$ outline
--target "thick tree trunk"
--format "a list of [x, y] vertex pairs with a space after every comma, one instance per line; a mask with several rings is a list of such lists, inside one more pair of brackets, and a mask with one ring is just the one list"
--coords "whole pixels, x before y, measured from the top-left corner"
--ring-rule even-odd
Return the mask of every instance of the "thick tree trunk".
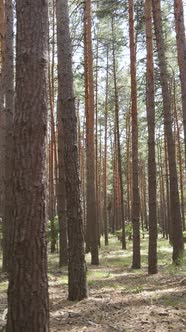
[[13, 235], [11, 231], [12, 228], [10, 223], [12, 211], [12, 201], [13, 203], [12, 190], [13, 156], [13, 124], [14, 102], [14, 62], [13, 39], [13, 5], [12, 0], [7, 0], [5, 3], [5, 69], [4, 73], [5, 77], [5, 109], [6, 123], [5, 146], [5, 193], [4, 216], [4, 240], [3, 263], [3, 270], [8, 272], [11, 257], [12, 238]]
[[133, 180], [132, 181], [133, 185], [132, 192], [133, 190], [132, 207], [132, 212], [133, 234], [133, 257], [132, 268], [140, 268], [141, 264], [140, 251], [140, 224], [139, 220], [140, 206], [139, 190], [138, 179], [138, 129], [137, 106], [137, 93], [136, 70], [136, 48], [134, 38], [134, 5], [133, 0], [129, 0], [129, 24], [130, 46], [130, 55], [131, 77], [131, 91], [132, 109], [131, 114], [132, 112], [132, 176]]
[[149, 211], [149, 240], [148, 263], [148, 273], [153, 274], [157, 273], [157, 224], [156, 203], [157, 199], [156, 194], [156, 172], [155, 149], [155, 105], [154, 98], [155, 100], [154, 89], [154, 68], [153, 55], [152, 32], [152, 9], [151, 0], [146, 0], [145, 8], [146, 22], [146, 36], [147, 50], [146, 83], [146, 105], [147, 109], [148, 131], [148, 181]]
[[[3, 234], [4, 232], [4, 214], [5, 192], [5, 121], [4, 104], [4, 100], [5, 94], [4, 96], [5, 88], [4, 80], [5, 62], [5, 41], [4, 43], [5, 37], [5, 10], [4, 1], [0, 0], [0, 218], [2, 219], [3, 223]], [[3, 237], [4, 239], [4, 234]]]
[[163, 103], [164, 117], [165, 129], [165, 133], [167, 141], [168, 155], [170, 178], [170, 197], [171, 205], [172, 227], [173, 253], [173, 262], [178, 265], [182, 256], [184, 247], [182, 231], [182, 227], [179, 196], [178, 187], [177, 170], [176, 166], [175, 145], [173, 137], [172, 129], [171, 108], [171, 104], [169, 92], [168, 81], [168, 75], [166, 61], [163, 34], [162, 21], [160, 4], [160, 0], [152, 0], [153, 8], [153, 13], [155, 32], [158, 53], [160, 73], [160, 78], [162, 89]]
[[65, 177], [65, 183], [67, 207], [67, 218], [68, 232], [69, 248], [68, 279], [68, 287], [69, 291], [68, 298], [72, 301], [80, 300], [87, 297], [86, 268], [84, 249], [83, 222], [80, 196], [79, 162], [78, 164], [77, 130], [77, 120], [75, 108], [75, 101], [73, 89], [72, 62], [72, 49], [69, 28], [68, 0], [57, 0], [56, 7], [58, 26], [57, 36], [58, 52], [58, 87], [59, 109], [61, 119], [64, 142], [64, 155]]
[[46, 214], [45, 202], [46, 198], [45, 193], [46, 138], [47, 132], [47, 60], [48, 40], [47, 36], [48, 26], [48, 10], [47, 1], [33, 0], [26, 3], [22, 0], [16, 0], [17, 26], [16, 65], [16, 95], [14, 129], [14, 159], [13, 194], [14, 199], [13, 210], [13, 214], [11, 220], [14, 230], [14, 239], [11, 265], [9, 275], [8, 302], [8, 318], [6, 332], [29, 332], [38, 331], [45, 332], [49, 331], [49, 310], [48, 291], [47, 268], [47, 250], [45, 234]]

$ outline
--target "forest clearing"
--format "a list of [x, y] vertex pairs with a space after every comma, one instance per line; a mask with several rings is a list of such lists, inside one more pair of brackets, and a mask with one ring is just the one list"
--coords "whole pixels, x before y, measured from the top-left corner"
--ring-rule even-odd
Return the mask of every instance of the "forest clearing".
[[[78, 302], [71, 302], [67, 300], [68, 296], [67, 283], [68, 285], [67, 268], [59, 268], [57, 253], [49, 256], [49, 283], [50, 305], [50, 327], [52, 332], [68, 331], [77, 332], [135, 332], [166, 332], [170, 331], [175, 332], [184, 332], [186, 325], [186, 260], [181, 267], [176, 267], [171, 264], [171, 248], [168, 241], [159, 236], [158, 246], [159, 268], [159, 274], [149, 276], [147, 272], [147, 238], [142, 241], [142, 266], [141, 270], [131, 270], [131, 254], [132, 252], [131, 243], [127, 244], [129, 250], [125, 251], [121, 250], [121, 245], [114, 235], [109, 238], [110, 245], [105, 248], [103, 244], [100, 253], [100, 267], [94, 267], [90, 265], [90, 256], [87, 255], [88, 278], [89, 298]], [[6, 307], [6, 294], [7, 282], [1, 278], [0, 283], [0, 313], [1, 317], [0, 326], [4, 326], [6, 321], [2, 321], [2, 314]]]

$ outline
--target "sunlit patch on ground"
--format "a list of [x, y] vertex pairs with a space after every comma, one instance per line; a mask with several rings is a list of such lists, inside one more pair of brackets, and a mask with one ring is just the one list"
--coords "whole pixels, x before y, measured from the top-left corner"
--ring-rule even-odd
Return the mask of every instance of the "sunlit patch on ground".
[[[148, 276], [147, 271], [147, 238], [143, 240], [141, 245], [142, 251], [142, 269], [138, 270], [132, 270], [131, 267], [132, 242], [128, 243], [127, 251], [121, 250], [121, 243], [114, 237], [110, 237], [110, 246], [106, 247], [102, 246], [100, 253], [100, 266], [95, 267], [90, 265], [90, 255], [87, 255], [88, 267], [88, 272], [87, 276], [89, 289], [89, 298], [77, 303], [72, 303], [67, 300], [68, 285], [68, 279], [67, 268], [59, 268], [57, 255], [49, 256], [50, 313], [51, 323], [51, 332], [67, 331], [76, 332], [139, 332], [186, 332], [186, 264], [185, 260], [182, 267], [176, 267], [171, 264], [172, 249], [169, 245], [167, 241], [161, 239], [158, 244], [159, 264], [159, 273], [156, 275]], [[7, 306], [6, 299], [6, 293], [7, 283], [5, 279], [0, 279], [0, 315]]]

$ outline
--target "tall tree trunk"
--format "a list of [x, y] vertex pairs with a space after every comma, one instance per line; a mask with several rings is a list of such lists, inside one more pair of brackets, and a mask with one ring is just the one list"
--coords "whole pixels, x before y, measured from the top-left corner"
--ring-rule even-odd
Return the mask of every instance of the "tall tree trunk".
[[182, 102], [183, 122], [184, 134], [185, 154], [185, 164], [186, 162], [186, 37], [185, 33], [184, 16], [183, 1], [181, 0], [174, 0], [174, 10], [175, 20], [176, 40], [177, 44], [178, 62], [180, 72], [181, 88]]
[[47, 60], [48, 40], [47, 36], [48, 28], [48, 1], [34, 0], [26, 3], [22, 0], [17, 0], [16, 4], [17, 24], [16, 67], [16, 96], [14, 126], [14, 161], [13, 194], [14, 199], [13, 212], [11, 219], [14, 229], [14, 239], [12, 255], [12, 262], [9, 273], [8, 302], [8, 318], [6, 332], [23, 332], [40, 331], [45, 332], [49, 331], [48, 321], [49, 317], [48, 285], [47, 276], [47, 250], [45, 232], [46, 216], [45, 199], [46, 201], [45, 189], [46, 175], [45, 177], [46, 155], [47, 115]]
[[168, 229], [169, 240], [172, 245], [172, 219], [171, 215], [170, 200], [170, 177], [169, 172], [168, 159], [167, 142], [166, 138], [164, 136], [165, 157], [165, 174], [166, 192], [166, 213], [167, 217]]
[[96, 70], [95, 77], [95, 184], [96, 204], [96, 217], [98, 228], [97, 226], [98, 238], [98, 243], [100, 237], [99, 232], [100, 234], [99, 230], [101, 227], [100, 222], [101, 224], [101, 203], [99, 197], [99, 176], [100, 178], [99, 169], [99, 160], [98, 141], [98, 76], [99, 52], [99, 40], [97, 40], [96, 51], [96, 65], [95, 72]]
[[113, 61], [113, 74], [114, 84], [115, 104], [115, 114], [116, 134], [116, 142], [117, 156], [118, 160], [116, 161], [118, 164], [119, 181], [120, 189], [119, 187], [120, 192], [120, 196], [121, 202], [120, 201], [121, 208], [121, 212], [122, 240], [122, 249], [126, 249], [125, 225], [125, 221], [124, 202], [124, 197], [123, 182], [122, 169], [121, 150], [120, 137], [119, 116], [119, 108], [118, 89], [117, 85], [116, 66], [115, 43], [114, 40], [114, 18], [112, 18], [112, 41]]
[[130, 148], [131, 134], [130, 117], [130, 110], [129, 110], [126, 116], [126, 149], [127, 161], [126, 159], [127, 167], [126, 171], [127, 175], [127, 218], [128, 222], [131, 222], [131, 189], [130, 191], [131, 183], [131, 163]]
[[177, 146], [177, 154], [179, 169], [179, 175], [180, 189], [181, 207], [182, 226], [184, 231], [185, 231], [185, 222], [184, 195], [184, 186], [183, 167], [182, 154], [181, 147], [180, 130], [178, 120], [178, 113], [176, 101], [176, 83], [174, 78], [174, 87], [173, 102], [174, 112], [175, 118], [174, 116], [175, 121]]
[[103, 171], [104, 187], [104, 229], [105, 241], [105, 245], [108, 245], [108, 227], [107, 208], [107, 145], [108, 127], [108, 86], [109, 76], [108, 78], [109, 72], [109, 67], [108, 69], [109, 61], [108, 62], [109, 58], [108, 46], [107, 49], [107, 56], [106, 75], [106, 79], [105, 98], [105, 128], [104, 147], [104, 167]]
[[87, 234], [86, 238], [87, 242], [87, 246], [91, 252], [91, 263], [95, 265], [99, 265], [98, 240], [98, 225], [96, 217], [95, 175], [94, 144], [94, 95], [93, 72], [92, 45], [91, 28], [91, 0], [85, 0], [84, 32], [85, 43], [84, 48], [85, 75], [85, 99], [86, 121], [86, 153], [87, 171], [86, 175], [87, 191]]
[[160, 78], [162, 89], [163, 103], [164, 117], [165, 129], [165, 133], [167, 141], [168, 155], [170, 178], [170, 194], [171, 208], [172, 224], [173, 256], [173, 262], [178, 265], [182, 256], [184, 247], [182, 231], [182, 227], [178, 186], [177, 171], [176, 166], [175, 147], [172, 130], [171, 107], [171, 103], [170, 99], [168, 83], [168, 75], [166, 62], [164, 41], [163, 36], [162, 20], [160, 4], [160, 0], [153, 0], [153, 13], [155, 32], [158, 54], [160, 73]]
[[[62, 87], [58, 86], [58, 92], [57, 115], [57, 129], [58, 151], [58, 169], [57, 192], [57, 209], [58, 213], [59, 231], [59, 266], [64, 266], [68, 264], [68, 246], [67, 225], [67, 220], [66, 201], [65, 178], [64, 152], [64, 132], [62, 126], [62, 118], [61, 99], [60, 101], [61, 95], [61, 88]], [[62, 20], [61, 5], [60, 1], [56, 1], [56, 6], [57, 40], [58, 52], [60, 59], [61, 57], [61, 51], [62, 47], [61, 34], [62, 33], [61, 20]], [[60, 75], [59, 80], [61, 80], [62, 79]], [[58, 84], [62, 84], [59, 81]]]
[[130, 46], [130, 50], [131, 84], [132, 116], [132, 166], [133, 188], [132, 211], [133, 233], [133, 257], [132, 268], [140, 268], [141, 264], [140, 249], [140, 224], [139, 220], [140, 204], [139, 195], [138, 172], [138, 130], [137, 107], [137, 93], [136, 70], [136, 49], [134, 37], [134, 5], [133, 0], [129, 0], [129, 24]]
[[4, 82], [5, 78], [5, 8], [4, 1], [2, 0], [0, 2], [0, 217], [2, 222], [3, 232], [3, 265], [3, 270], [5, 270], [5, 262], [7, 251], [6, 244], [5, 225], [4, 221], [5, 195], [5, 150], [6, 152], [5, 145], [5, 138], [6, 128], [4, 107], [5, 91], [5, 86]]
[[147, 93], [146, 102], [147, 111], [148, 129], [148, 181], [149, 211], [149, 240], [148, 263], [148, 273], [153, 274], [157, 273], [157, 224], [156, 203], [157, 199], [156, 194], [156, 172], [155, 149], [155, 105], [154, 98], [155, 100], [154, 91], [154, 68], [153, 55], [152, 32], [152, 9], [151, 0], [146, 0], [145, 6], [146, 24], [146, 36], [147, 50], [146, 81], [146, 95]]
[[12, 204], [13, 200], [12, 193], [13, 159], [13, 124], [14, 102], [14, 64], [13, 41], [13, 5], [12, 0], [7, 0], [5, 3], [5, 73], [4, 71], [5, 79], [5, 108], [6, 124], [5, 147], [5, 197], [4, 220], [4, 241], [3, 264], [3, 270], [8, 272], [11, 256], [11, 249], [13, 240], [12, 237], [13, 235], [11, 231], [12, 229], [10, 221], [12, 212]]
[[[50, 62], [50, 46], [49, 49], [49, 67], [48, 71], [49, 77], [49, 90], [50, 112], [50, 133], [49, 156], [49, 216], [51, 232], [51, 253], [54, 253], [56, 248], [55, 227], [54, 223], [55, 213], [55, 200], [54, 181], [55, 159], [55, 134], [54, 111], [54, 101], [55, 97], [54, 78], [55, 44], [55, 7], [54, 0], [52, 2], [52, 28], [51, 26], [52, 32], [52, 58]], [[50, 31], [50, 26], [49, 29]]]
[[67, 222], [68, 228], [69, 250], [68, 277], [68, 288], [69, 292], [68, 296], [69, 300], [73, 301], [80, 300], [87, 297], [86, 268], [84, 249], [83, 222], [81, 203], [78, 155], [77, 140], [77, 120], [75, 106], [75, 101], [73, 87], [72, 60], [72, 48], [69, 27], [69, 23], [68, 0], [57, 0], [56, 5], [56, 9], [58, 24], [57, 42], [58, 44], [58, 85], [59, 109], [62, 125], [64, 144], [65, 183], [67, 207]]

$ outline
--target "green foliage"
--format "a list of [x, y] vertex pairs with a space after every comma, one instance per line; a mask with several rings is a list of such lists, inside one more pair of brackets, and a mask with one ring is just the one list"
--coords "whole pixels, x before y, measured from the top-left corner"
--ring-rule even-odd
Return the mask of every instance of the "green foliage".
[[[57, 242], [58, 239], [59, 229], [58, 217], [57, 215], [54, 219], [54, 234], [56, 242]], [[52, 221], [48, 220], [47, 227], [47, 241], [50, 242], [51, 242], [52, 237], [51, 230], [51, 222]]]
[[[132, 223], [127, 223], [125, 226], [125, 232], [126, 236], [130, 241], [132, 237]], [[119, 240], [123, 239], [122, 238], [122, 229], [118, 230], [117, 229], [116, 233], [115, 233]]]

